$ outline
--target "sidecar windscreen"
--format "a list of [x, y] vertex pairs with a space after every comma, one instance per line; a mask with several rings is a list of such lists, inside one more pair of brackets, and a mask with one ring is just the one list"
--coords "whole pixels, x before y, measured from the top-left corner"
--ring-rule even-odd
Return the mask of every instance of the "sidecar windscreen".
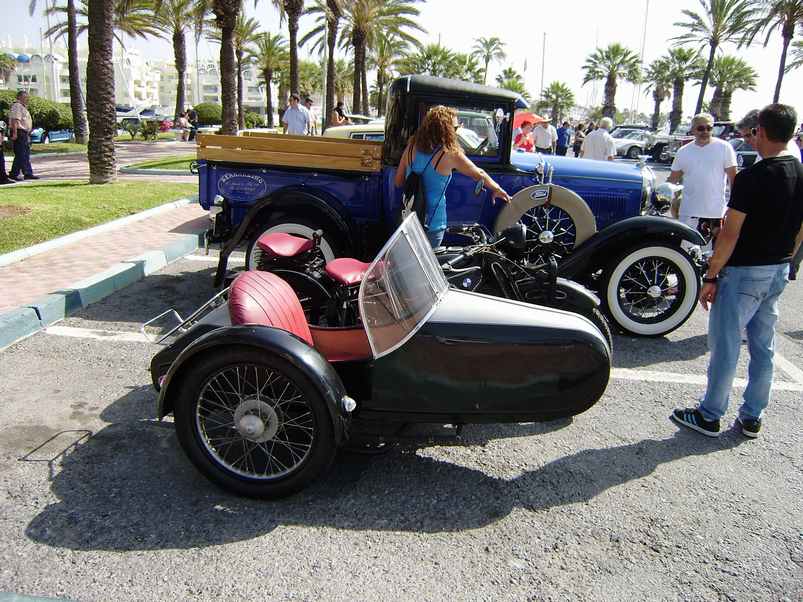
[[359, 294], [360, 313], [374, 357], [378, 358], [391, 352], [405, 343], [426, 321], [440, 302], [448, 289], [448, 284], [438, 263], [416, 215], [412, 214], [403, 222], [381, 250], [363, 277]]

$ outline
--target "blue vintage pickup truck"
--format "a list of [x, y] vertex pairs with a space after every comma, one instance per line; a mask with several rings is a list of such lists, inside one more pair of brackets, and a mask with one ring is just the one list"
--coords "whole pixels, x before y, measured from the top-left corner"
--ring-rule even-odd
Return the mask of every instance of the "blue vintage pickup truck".
[[[441, 104], [456, 108], [466, 135], [459, 136], [465, 153], [514, 197], [518, 220], [524, 221], [533, 237], [545, 243], [561, 258], [560, 273], [597, 290], [615, 320], [624, 330], [645, 335], [660, 335], [679, 326], [693, 310], [699, 284], [698, 267], [680, 243], [704, 244], [697, 232], [669, 219], [641, 215], [653, 199], [654, 175], [648, 166], [512, 152], [513, 113], [528, 106], [518, 94], [502, 89], [428, 76], [407, 76], [394, 81], [389, 90], [384, 142], [376, 142], [272, 135], [252, 136], [199, 136], [198, 163], [201, 205], [210, 211], [212, 224], [206, 240], [222, 245], [216, 281], [223, 281], [230, 252], [245, 246], [247, 267], [255, 267], [260, 252], [255, 243], [264, 232], [281, 231], [308, 237], [316, 230], [323, 230], [321, 247], [327, 259], [345, 255], [370, 259], [395, 228], [401, 193], [393, 184], [395, 170], [407, 141], [431, 106]], [[486, 191], [477, 196], [476, 183], [456, 173], [447, 193], [447, 213], [450, 224], [480, 223], [495, 231], [501, 207], [492, 203]], [[636, 274], [643, 274], [646, 265], [651, 274], [633, 290], [624, 285]], [[542, 189], [551, 184], [548, 196]], [[504, 221], [511, 220], [509, 207]]]

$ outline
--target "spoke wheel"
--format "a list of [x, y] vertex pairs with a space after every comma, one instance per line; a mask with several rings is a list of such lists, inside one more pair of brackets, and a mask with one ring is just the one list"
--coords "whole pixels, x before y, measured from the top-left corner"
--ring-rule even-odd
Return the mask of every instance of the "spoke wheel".
[[607, 308], [615, 323], [626, 332], [640, 336], [661, 336], [677, 328], [685, 322], [694, 310], [699, 291], [699, 274], [690, 257], [679, 248], [664, 246], [652, 246], [633, 249], [621, 257], [609, 267], [605, 288]]
[[562, 208], [552, 205], [541, 205], [530, 209], [524, 213], [521, 219], [527, 230], [527, 248], [530, 249], [528, 261], [538, 266], [545, 265], [549, 255], [556, 255], [560, 258], [566, 257], [575, 246], [577, 239], [577, 230], [574, 221], [569, 213]]
[[294, 366], [266, 351], [235, 348], [215, 351], [215, 355], [194, 365], [187, 375], [175, 411], [177, 435], [182, 446], [192, 462], [207, 478], [227, 489], [239, 494], [258, 497], [282, 497], [302, 488], [328, 465], [334, 455], [334, 439], [331, 421], [320, 394]]

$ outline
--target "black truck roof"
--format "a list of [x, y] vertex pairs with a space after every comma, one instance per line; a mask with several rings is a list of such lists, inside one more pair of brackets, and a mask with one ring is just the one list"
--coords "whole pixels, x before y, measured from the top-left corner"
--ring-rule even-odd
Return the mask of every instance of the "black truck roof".
[[389, 94], [396, 97], [407, 94], [413, 94], [417, 96], [445, 96], [449, 98], [451, 103], [457, 104], [463, 99], [484, 103], [498, 103], [502, 104], [515, 103], [517, 108], [528, 108], [528, 104], [521, 97], [518, 93], [505, 89], [491, 86], [476, 84], [460, 80], [449, 79], [425, 75], [408, 75], [397, 79], [391, 84]]

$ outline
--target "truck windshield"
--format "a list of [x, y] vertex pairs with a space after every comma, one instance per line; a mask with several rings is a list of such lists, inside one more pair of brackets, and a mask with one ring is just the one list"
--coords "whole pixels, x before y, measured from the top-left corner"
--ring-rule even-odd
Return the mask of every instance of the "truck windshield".
[[378, 358], [393, 351], [405, 343], [426, 321], [440, 302], [448, 289], [448, 284], [416, 216], [412, 214], [402, 223], [377, 256], [363, 277], [359, 293], [360, 314], [367, 334], [374, 358]]

